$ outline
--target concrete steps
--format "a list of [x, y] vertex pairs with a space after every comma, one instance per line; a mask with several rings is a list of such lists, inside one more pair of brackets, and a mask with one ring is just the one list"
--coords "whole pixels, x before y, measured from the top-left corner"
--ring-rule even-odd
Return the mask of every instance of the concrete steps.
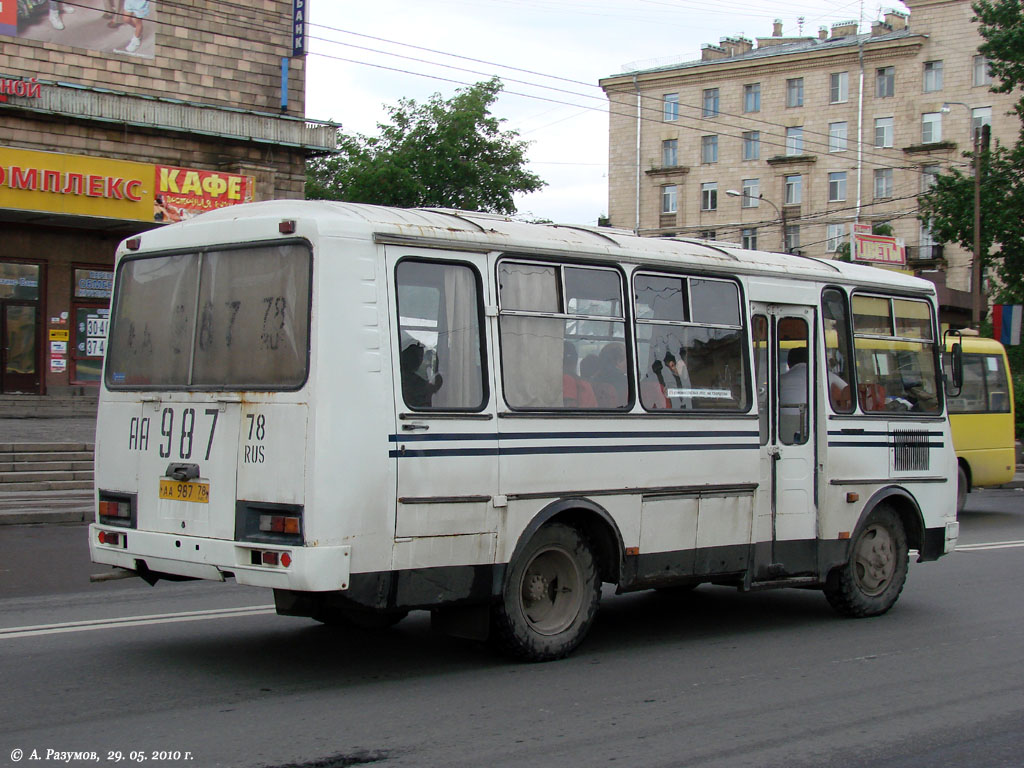
[[0, 524], [16, 524], [30, 522], [45, 513], [48, 522], [79, 522], [93, 518], [93, 445], [88, 443], [70, 443], [0, 443]]
[[9, 418], [30, 418], [39, 419], [96, 417], [98, 392], [95, 388], [79, 394], [71, 395], [48, 395], [44, 396], [23, 394], [0, 395], [0, 419]]

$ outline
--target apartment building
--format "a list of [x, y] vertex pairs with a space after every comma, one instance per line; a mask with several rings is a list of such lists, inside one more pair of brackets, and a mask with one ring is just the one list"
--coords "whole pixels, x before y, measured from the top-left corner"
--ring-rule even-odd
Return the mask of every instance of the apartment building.
[[39, 395], [95, 395], [103, 357], [113, 275], [113, 254], [120, 239], [208, 210], [251, 200], [303, 197], [306, 157], [335, 149], [336, 125], [305, 120], [305, 0], [265, 0], [244, 4], [200, 0], [132, 3], [115, 0], [20, 1], [0, 4], [0, 392]]
[[969, 0], [905, 0], [910, 14], [890, 10], [862, 34], [854, 21], [820, 29], [815, 37], [784, 37], [778, 20], [771, 36], [755, 40], [727, 36], [717, 45], [704, 45], [701, 60], [626, 71], [601, 81], [610, 110], [609, 223], [650, 236], [682, 235], [739, 242], [748, 247], [830, 257], [849, 238], [854, 224], [888, 224], [907, 246], [908, 265], [941, 285], [947, 316], [969, 318], [971, 254], [952, 244], [937, 245], [918, 220], [916, 197], [937, 173], [955, 165], [969, 173], [970, 164], [961, 154], [973, 147], [973, 132], [988, 123], [993, 141], [1014, 142], [1020, 122], [1012, 112], [1012, 95], [991, 93], [987, 61], [976, 51], [980, 41]]

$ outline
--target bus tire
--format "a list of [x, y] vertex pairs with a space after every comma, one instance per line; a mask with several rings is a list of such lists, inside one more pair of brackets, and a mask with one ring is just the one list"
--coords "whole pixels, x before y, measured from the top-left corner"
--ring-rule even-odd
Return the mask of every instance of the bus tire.
[[850, 546], [847, 563], [832, 569], [826, 580], [823, 593], [834, 609], [842, 615], [859, 618], [884, 614], [894, 605], [904, 586], [908, 569], [908, 545], [903, 525], [896, 513], [887, 505], [881, 505], [871, 512]]
[[966, 504], [967, 496], [969, 489], [969, 483], [967, 475], [962, 466], [958, 465], [957, 492], [957, 503], [956, 510], [958, 515], [963, 512]]
[[539, 529], [509, 568], [500, 599], [492, 609], [492, 640], [500, 650], [516, 658], [531, 661], [549, 661], [565, 657], [581, 643], [595, 618], [599, 603], [601, 584], [592, 550], [585, 536], [574, 527], [559, 523], [550, 523]]

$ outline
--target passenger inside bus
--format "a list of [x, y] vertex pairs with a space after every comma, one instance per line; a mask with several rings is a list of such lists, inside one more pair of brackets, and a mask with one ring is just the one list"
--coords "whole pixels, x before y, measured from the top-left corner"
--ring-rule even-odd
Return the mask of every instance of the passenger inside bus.
[[602, 349], [599, 355], [599, 368], [595, 377], [594, 389], [598, 404], [602, 407], [622, 407], [626, 405], [628, 398], [626, 367], [627, 362], [625, 347], [621, 342], [609, 342]]
[[431, 406], [433, 395], [442, 387], [443, 381], [441, 374], [436, 374], [431, 382], [421, 375], [420, 370], [423, 360], [425, 351], [423, 345], [418, 342], [413, 342], [403, 349], [400, 356], [403, 395], [407, 404], [411, 407], [420, 407], [427, 408]]
[[578, 354], [574, 345], [567, 340], [564, 344], [563, 361], [563, 406], [570, 408], [597, 408], [598, 404], [593, 388], [590, 383], [579, 377], [577, 368], [578, 360]]

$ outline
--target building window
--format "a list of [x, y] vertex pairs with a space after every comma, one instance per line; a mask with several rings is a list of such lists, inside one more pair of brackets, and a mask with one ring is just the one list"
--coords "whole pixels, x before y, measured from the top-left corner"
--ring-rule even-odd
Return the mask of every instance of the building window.
[[678, 189], [677, 185], [664, 185], [662, 188], [662, 193], [661, 197], [662, 201], [661, 210], [662, 214], [673, 214], [677, 212], [677, 201]]
[[972, 119], [971, 132], [972, 141], [977, 135], [981, 128], [985, 125], [991, 125], [991, 116], [992, 114], [991, 107], [981, 107], [972, 109], [971, 114]]
[[922, 131], [921, 133], [922, 143], [934, 143], [942, 140], [941, 113], [935, 112], [933, 113], [924, 113], [922, 116]]
[[787, 225], [785, 229], [785, 249], [787, 253], [794, 253], [800, 246], [800, 225]]
[[663, 111], [663, 117], [664, 121], [676, 121], [679, 117], [679, 98], [678, 93], [664, 94]]
[[716, 240], [716, 230], [701, 230], [699, 233], [699, 239], [708, 240]]
[[890, 168], [874, 169], [874, 195], [875, 199], [892, 197], [893, 193], [893, 169]]
[[921, 167], [921, 193], [927, 193], [933, 187], [941, 169], [939, 165], [927, 165]]
[[847, 172], [830, 172], [828, 175], [828, 202], [844, 201], [846, 198]]
[[876, 118], [874, 122], [875, 134], [875, 147], [886, 148], [890, 148], [894, 146], [894, 138], [893, 117], [887, 117], [885, 118]]
[[786, 107], [799, 107], [803, 105], [803, 78], [791, 78], [786, 81], [787, 85], [786, 90]]
[[753, 83], [744, 86], [744, 112], [750, 113], [753, 112], [759, 112], [761, 108], [761, 88], [760, 83]]
[[973, 86], [984, 86], [992, 84], [992, 78], [988, 60], [986, 56], [982, 55], [977, 55], [973, 57]]
[[703, 90], [703, 117], [716, 117], [719, 113], [719, 88], [712, 88]]
[[759, 131], [750, 131], [742, 133], [743, 143], [743, 160], [755, 160], [759, 159], [759, 138], [760, 134]]
[[706, 211], [713, 211], [717, 210], [717, 182], [706, 182], [701, 185], [701, 210]]
[[701, 162], [705, 164], [714, 163], [718, 161], [718, 135], [701, 136]]
[[671, 139], [662, 141], [662, 163], [663, 167], [674, 167], [678, 165], [678, 139]]
[[848, 101], [848, 72], [839, 72], [830, 74], [830, 103], [844, 103]]
[[826, 252], [830, 253], [834, 253], [838, 250], [840, 245], [844, 242], [845, 236], [845, 223], [839, 223], [837, 224], [827, 224], [827, 229]]
[[755, 250], [757, 249], [757, 228], [745, 228], [741, 230], [742, 246], [744, 249]]
[[934, 92], [942, 89], [943, 85], [943, 63], [940, 59], [939, 61], [924, 62], [924, 84], [923, 88], [924, 92]]
[[759, 184], [759, 179], [756, 178], [752, 179], [743, 179], [742, 184], [741, 208], [754, 208], [759, 207], [759, 199], [760, 195]]
[[847, 150], [847, 122], [834, 122], [829, 124], [829, 152], [841, 152]]
[[785, 177], [785, 194], [784, 199], [786, 205], [797, 205], [801, 203], [802, 199], [802, 175], [790, 175]]
[[931, 230], [922, 222], [920, 227], [919, 242], [919, 250], [920, 258], [925, 259], [929, 259], [933, 257], [933, 248], [936, 244]]
[[786, 156], [792, 156], [802, 155], [803, 150], [803, 129], [801, 125], [797, 127], [790, 127], [786, 129]]
[[894, 67], [885, 67], [876, 69], [876, 98], [888, 98], [894, 96], [894, 88], [895, 74]]

